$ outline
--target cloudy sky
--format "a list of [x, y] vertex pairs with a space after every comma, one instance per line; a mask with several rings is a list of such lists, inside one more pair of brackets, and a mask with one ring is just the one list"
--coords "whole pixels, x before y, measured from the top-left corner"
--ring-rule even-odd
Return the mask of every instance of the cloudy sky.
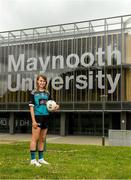
[[55, 24], [59, 24], [73, 22], [87, 20], [99, 18], [116, 16], [123, 15], [131, 14], [131, 0], [0, 0], [0, 31], [12, 30], [16, 29], [32, 27], [41, 26], [43, 26]]

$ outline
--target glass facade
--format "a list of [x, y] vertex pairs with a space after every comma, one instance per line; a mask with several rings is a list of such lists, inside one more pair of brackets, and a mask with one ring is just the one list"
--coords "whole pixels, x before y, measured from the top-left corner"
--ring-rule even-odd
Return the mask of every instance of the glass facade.
[[88, 21], [64, 24], [54, 26], [42, 27], [10, 31], [6, 32], [0, 32], [0, 111], [13, 112], [24, 112], [29, 111], [28, 105], [29, 93], [35, 86], [35, 79], [38, 74], [45, 74], [48, 78], [49, 90], [53, 99], [55, 99], [61, 106], [60, 112], [100, 112], [102, 111], [103, 105], [102, 96], [106, 95], [104, 107], [106, 111], [129, 111], [131, 108], [131, 95], [130, 91], [131, 69], [131, 24], [130, 22], [131, 16], [127, 16], [122, 16], [110, 18], [99, 19]]

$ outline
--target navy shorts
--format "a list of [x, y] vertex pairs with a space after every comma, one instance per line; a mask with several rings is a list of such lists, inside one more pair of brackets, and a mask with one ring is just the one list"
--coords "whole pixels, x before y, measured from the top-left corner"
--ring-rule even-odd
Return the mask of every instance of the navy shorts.
[[48, 127], [48, 125], [49, 115], [47, 116], [35, 116], [35, 119], [38, 124], [38, 127], [42, 129], [47, 129]]

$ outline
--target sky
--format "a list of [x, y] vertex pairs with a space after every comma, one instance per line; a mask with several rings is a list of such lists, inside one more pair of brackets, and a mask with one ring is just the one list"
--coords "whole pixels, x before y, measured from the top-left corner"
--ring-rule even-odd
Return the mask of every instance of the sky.
[[117, 16], [131, 14], [131, 0], [0, 0], [0, 32], [5, 31], [18, 29], [22, 29], [26, 28], [43, 26], [60, 24], [88, 20]]

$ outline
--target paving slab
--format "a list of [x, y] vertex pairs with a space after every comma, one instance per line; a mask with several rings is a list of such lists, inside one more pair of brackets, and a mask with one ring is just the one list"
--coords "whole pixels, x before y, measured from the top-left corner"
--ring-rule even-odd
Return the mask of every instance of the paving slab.
[[[47, 135], [47, 142], [50, 143], [67, 144], [77, 144], [94, 145], [101, 145], [102, 143], [102, 138], [99, 136], [67, 136], [51, 135]], [[4, 133], [0, 133], [0, 143], [6, 143], [21, 142], [30, 141], [31, 139], [31, 134], [12, 134]], [[105, 137], [105, 145], [108, 145], [108, 137]]]

